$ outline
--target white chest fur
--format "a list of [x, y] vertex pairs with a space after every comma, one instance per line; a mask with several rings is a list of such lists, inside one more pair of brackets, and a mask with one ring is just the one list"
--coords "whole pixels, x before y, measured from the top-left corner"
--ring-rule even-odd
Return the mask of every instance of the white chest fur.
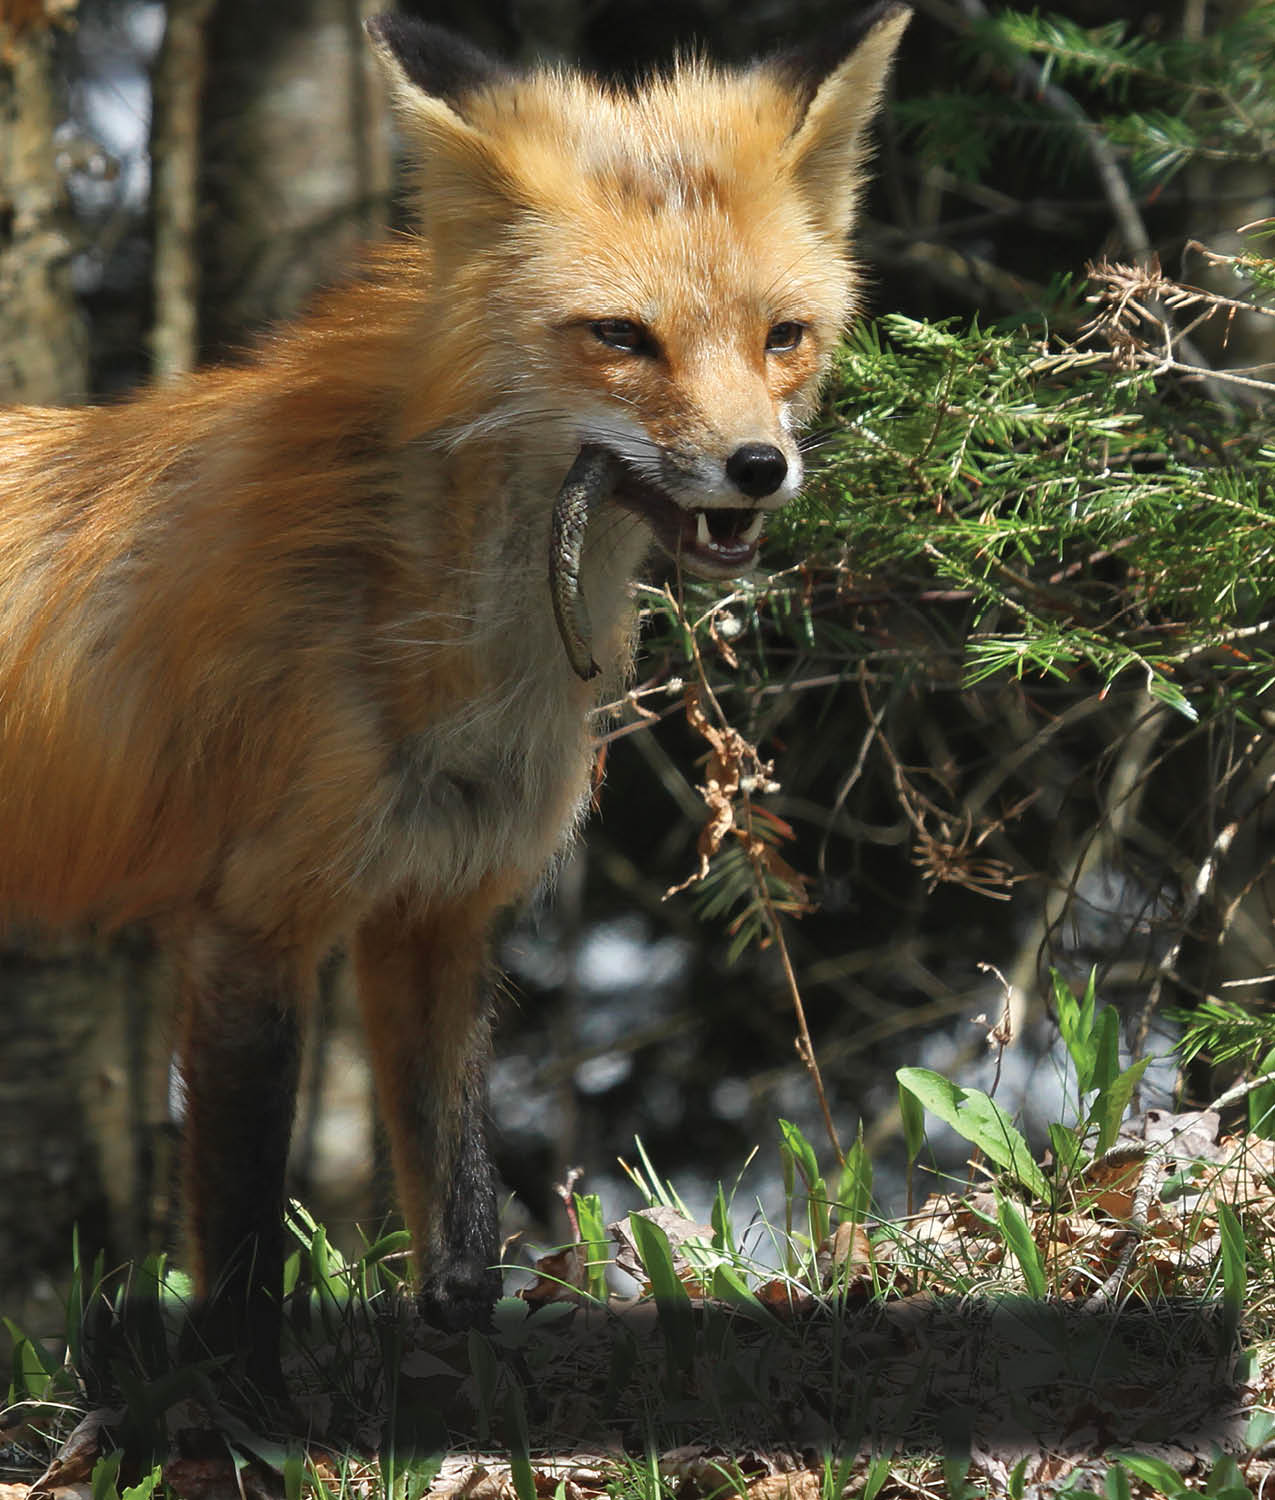
[[594, 630], [595, 655], [605, 668], [596, 686], [582, 684], [570, 668], [554, 621], [548, 585], [549, 509], [542, 495], [513, 496], [504, 525], [488, 537], [473, 573], [466, 618], [484, 686], [473, 698], [399, 744], [376, 789], [362, 848], [358, 884], [373, 899], [406, 882], [427, 896], [462, 894], [494, 874], [507, 874], [519, 888], [531, 886], [570, 841], [587, 804], [592, 756], [591, 708], [619, 686], [630, 667], [633, 613], [629, 584], [651, 542], [644, 525], [607, 504], [591, 522], [580, 572]]

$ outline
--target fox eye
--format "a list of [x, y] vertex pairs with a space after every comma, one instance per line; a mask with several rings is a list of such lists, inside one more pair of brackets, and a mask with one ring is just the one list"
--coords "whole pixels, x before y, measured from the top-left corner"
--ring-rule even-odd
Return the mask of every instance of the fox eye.
[[593, 321], [590, 325], [591, 331], [599, 340], [610, 347], [629, 353], [646, 354], [652, 352], [653, 344], [651, 338], [642, 325], [632, 320], [619, 318], [606, 318]]
[[775, 325], [768, 331], [765, 348], [767, 353], [789, 352], [797, 348], [802, 341], [805, 330], [804, 325], [795, 321], [785, 321]]

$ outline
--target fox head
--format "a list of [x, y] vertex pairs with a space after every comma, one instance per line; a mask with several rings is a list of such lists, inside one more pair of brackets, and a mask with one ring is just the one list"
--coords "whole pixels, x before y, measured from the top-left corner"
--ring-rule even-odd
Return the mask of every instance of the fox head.
[[[414, 161], [417, 211], [432, 261], [433, 311], [429, 334], [435, 364], [456, 394], [447, 406], [454, 433], [517, 426], [564, 452], [589, 447], [612, 454], [610, 497], [643, 518], [658, 541], [696, 574], [729, 578], [752, 565], [764, 515], [795, 495], [803, 474], [797, 434], [855, 303], [856, 274], [850, 239], [870, 145], [869, 128], [910, 10], [890, 2], [860, 18], [851, 36], [728, 72], [691, 59], [635, 86], [608, 85], [561, 68], [515, 71], [440, 29], [388, 15], [369, 22], [369, 32], [387, 67], [403, 133]], [[439, 374], [428, 407], [437, 423]]]

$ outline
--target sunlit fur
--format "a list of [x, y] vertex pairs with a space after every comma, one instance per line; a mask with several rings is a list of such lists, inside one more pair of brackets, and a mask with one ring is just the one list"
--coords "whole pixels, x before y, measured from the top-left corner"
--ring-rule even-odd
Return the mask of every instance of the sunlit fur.
[[[727, 74], [693, 61], [630, 93], [550, 69], [488, 87], [452, 105], [422, 91], [387, 57], [402, 133], [413, 158], [418, 230], [370, 252], [352, 280], [236, 367], [197, 375], [114, 408], [0, 412], [0, 913], [52, 925], [152, 918], [180, 949], [191, 1021], [186, 1048], [202, 1048], [231, 963], [238, 1006], [261, 973], [274, 1005], [300, 1002], [324, 951], [346, 940], [368, 991], [367, 1024], [408, 1218], [428, 1258], [459, 1075], [482, 1034], [474, 996], [489, 916], [529, 890], [572, 833], [585, 800], [591, 757], [587, 711], [628, 673], [633, 625], [627, 587], [652, 543], [644, 521], [614, 505], [593, 516], [581, 571], [604, 677], [587, 686], [572, 673], [555, 627], [546, 576], [554, 492], [583, 441], [602, 441], [690, 507], [739, 506], [722, 464], [740, 442], [774, 443], [789, 459], [790, 475], [766, 507], [790, 498], [801, 474], [796, 434], [855, 298], [849, 241], [869, 122], [906, 12], [892, 12], [807, 99], [767, 67]], [[636, 357], [603, 344], [589, 326], [602, 317], [638, 320], [658, 339], [659, 357]], [[393, 994], [395, 974], [443, 971], [456, 996]], [[234, 1210], [205, 1205], [196, 1211], [196, 1261], [205, 1282], [221, 1270], [203, 1219]], [[794, 319], [808, 330], [795, 351], [766, 354], [767, 329]], [[422, 1107], [423, 1079], [442, 1099]]]

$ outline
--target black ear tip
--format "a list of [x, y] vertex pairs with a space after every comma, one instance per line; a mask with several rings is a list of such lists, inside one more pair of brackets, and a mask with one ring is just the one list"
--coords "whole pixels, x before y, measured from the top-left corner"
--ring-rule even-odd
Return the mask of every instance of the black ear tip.
[[375, 46], [391, 56], [415, 86], [454, 105], [461, 105], [465, 96], [510, 77], [510, 68], [452, 30], [388, 12], [371, 17], [364, 23]]
[[459, 105], [466, 95], [508, 78], [511, 71], [506, 64], [490, 56], [468, 40], [444, 28], [395, 13], [381, 13], [367, 19], [363, 25], [377, 49], [391, 55], [407, 78], [428, 93], [445, 99], [453, 105]]
[[872, 31], [888, 21], [902, 20], [912, 15], [912, 5], [905, 0], [880, 0], [877, 4], [866, 7], [846, 18], [809, 44], [783, 50], [767, 59], [768, 64], [786, 77], [791, 86], [804, 90], [811, 98], [826, 77], [840, 65]]

